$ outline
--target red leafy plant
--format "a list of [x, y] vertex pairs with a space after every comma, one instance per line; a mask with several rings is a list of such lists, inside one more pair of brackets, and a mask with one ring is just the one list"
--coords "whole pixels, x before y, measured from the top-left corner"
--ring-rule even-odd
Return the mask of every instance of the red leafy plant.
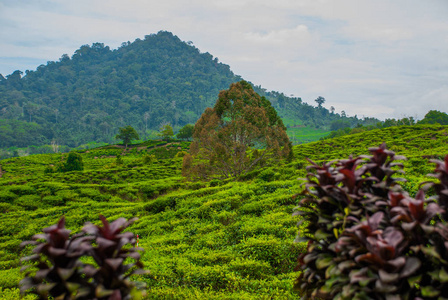
[[[397, 183], [404, 180], [399, 175], [402, 171], [403, 165], [396, 161], [405, 159], [386, 149], [386, 144], [369, 149], [371, 155], [325, 163], [321, 166], [314, 163], [308, 167], [309, 172], [302, 199], [294, 214], [302, 216], [298, 226], [302, 231], [296, 240], [308, 242], [307, 251], [299, 256], [297, 268], [301, 272], [295, 283], [295, 288], [302, 293], [304, 299], [312, 298], [331, 299], [440, 299], [448, 298], [448, 228], [447, 224], [448, 194], [448, 155], [444, 161], [432, 160], [436, 165], [435, 173], [430, 175], [437, 178], [439, 182], [423, 184], [415, 198], [409, 196]], [[427, 198], [424, 193], [431, 188], [435, 196]]]
[[[129, 279], [130, 275], [147, 273], [143, 268], [138, 251], [144, 250], [135, 246], [136, 241], [132, 232], [123, 232], [135, 219], [127, 221], [122, 217], [110, 223], [101, 215], [102, 226], [86, 223], [81, 232], [70, 237], [70, 230], [65, 228], [65, 217], [61, 218], [58, 224], [43, 229], [43, 234], [34, 235], [31, 241], [22, 242], [22, 246], [34, 245], [33, 254], [21, 260], [32, 262], [22, 268], [26, 270], [25, 277], [21, 282], [21, 292], [29, 291], [37, 295], [42, 299], [52, 298], [65, 300], [72, 299], [104, 299], [113, 300], [130, 299], [135, 287]], [[92, 258], [95, 264], [82, 262], [81, 258]]]

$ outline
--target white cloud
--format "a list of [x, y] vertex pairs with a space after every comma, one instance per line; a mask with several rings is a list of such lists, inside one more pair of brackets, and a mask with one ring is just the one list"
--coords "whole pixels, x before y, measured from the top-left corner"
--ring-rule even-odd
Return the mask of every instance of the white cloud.
[[444, 0], [421, 1], [417, 0], [279, 0], [275, 1], [261, 0], [167, 0], [163, 1], [145, 0], [80, 0], [74, 1], [52, 0], [17, 0], [0, 3], [0, 73], [6, 75], [17, 69], [35, 69], [37, 61], [57, 60], [63, 53], [71, 54], [82, 45], [100, 41], [116, 49], [123, 41], [130, 41], [161, 30], [169, 30], [184, 40], [191, 41], [203, 52], [209, 52], [231, 67], [234, 72], [253, 82], [266, 88], [300, 96], [312, 105], [316, 96], [325, 96], [328, 106], [335, 106], [338, 111], [345, 110], [349, 115], [387, 117], [419, 114], [421, 118], [428, 109], [437, 109], [446, 111], [448, 72], [448, 2]]
[[307, 42], [311, 37], [308, 31], [308, 27], [304, 25], [299, 25], [294, 28], [288, 29], [272, 30], [265, 34], [257, 32], [250, 32], [246, 34], [247, 39], [252, 42], [266, 45], [268, 47], [289, 46], [287, 45], [299, 43], [302, 44]]

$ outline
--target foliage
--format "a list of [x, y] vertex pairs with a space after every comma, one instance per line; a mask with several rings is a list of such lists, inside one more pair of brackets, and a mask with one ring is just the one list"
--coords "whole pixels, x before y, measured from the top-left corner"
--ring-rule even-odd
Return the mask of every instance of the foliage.
[[127, 148], [128, 144], [132, 144], [132, 140], [138, 140], [139, 138], [139, 136], [137, 132], [132, 126], [128, 125], [128, 126], [119, 128], [119, 132], [115, 137], [115, 139], [121, 139], [126, 148]]
[[[73, 151], [71, 151], [68, 155], [66, 162], [59, 167], [58, 171], [64, 172], [75, 171], [81, 171], [84, 169], [84, 165], [80, 154]], [[51, 173], [48, 168], [46, 172]]]
[[167, 125], [162, 126], [159, 133], [159, 136], [162, 137], [162, 140], [168, 140], [174, 135], [172, 126], [169, 124], [165, 124]]
[[330, 125], [330, 130], [335, 131], [346, 128], [351, 126], [351, 125], [348, 121], [344, 120], [334, 120]]
[[265, 98], [258, 95], [247, 82], [242, 81], [231, 85], [228, 90], [221, 91], [214, 108], [207, 108], [196, 124], [194, 130], [194, 138], [191, 148], [191, 153], [194, 159], [191, 168], [191, 173], [199, 177], [207, 178], [214, 173], [226, 178], [231, 177], [238, 178], [253, 169], [262, 162], [271, 159], [286, 157], [291, 153], [290, 143], [286, 133], [286, 129], [276, 111]]
[[418, 122], [418, 124], [433, 124], [448, 125], [448, 114], [446, 113], [435, 110], [430, 110], [421, 121]]
[[319, 97], [315, 99], [316, 104], [317, 103], [319, 108], [322, 108], [322, 106], [325, 102], [326, 101], [324, 97], [319, 96]]
[[59, 144], [74, 147], [89, 141], [101, 141], [111, 143], [119, 127], [129, 124], [135, 128], [141, 136], [145, 136], [146, 130], [159, 128], [160, 124], [168, 122], [176, 127], [195, 122], [206, 107], [212, 105], [217, 93], [240, 78], [231, 71], [229, 66], [221, 63], [209, 53], [202, 53], [194, 46], [181, 40], [170, 32], [160, 31], [159, 33], [147, 35], [142, 39], [124, 43], [117, 49], [113, 50], [101, 43], [81, 46], [71, 57], [64, 54], [59, 61], [51, 61], [21, 76], [21, 72], [17, 71], [0, 82], [0, 147], [38, 145], [49, 144], [55, 138]]
[[[61, 218], [57, 224], [44, 229], [42, 234], [34, 235], [33, 240], [22, 243], [22, 246], [31, 245], [35, 246], [33, 250], [34, 254], [23, 259], [32, 263], [28, 268], [36, 264], [37, 269], [36, 273], [28, 271], [21, 283], [23, 292], [32, 289], [31, 293], [35, 293], [46, 299], [50, 296], [55, 298], [64, 299], [130, 299], [133, 284], [127, 279], [133, 274], [146, 272], [142, 271], [143, 266], [140, 260], [140, 254], [136, 251], [143, 249], [129, 248], [123, 248], [128, 244], [135, 246], [136, 241], [132, 233], [122, 231], [131, 224], [132, 220], [128, 222], [122, 217], [109, 224], [104, 217], [100, 216], [103, 226], [97, 226], [87, 223], [80, 234], [69, 237], [70, 231], [65, 228], [65, 217]], [[81, 262], [81, 257], [92, 257], [96, 265]], [[132, 258], [136, 262], [124, 264], [128, 258]]]
[[300, 255], [298, 267], [302, 272], [296, 282], [296, 288], [307, 298], [311, 296], [328, 299], [405, 299], [447, 297], [448, 271], [447, 253], [448, 247], [448, 231], [446, 210], [448, 202], [448, 155], [443, 162], [435, 160], [437, 166], [434, 177], [438, 177], [439, 183], [429, 183], [428, 188], [433, 186], [436, 192], [435, 198], [425, 198], [424, 190], [420, 190], [413, 199], [396, 184], [404, 179], [395, 176], [401, 172], [402, 164], [395, 161], [404, 159], [383, 146], [369, 149], [372, 155], [334, 161], [320, 165], [313, 163], [308, 169], [306, 188], [303, 193], [306, 197], [301, 200], [297, 214], [303, 218], [298, 226], [304, 231], [299, 234], [302, 241], [308, 241], [307, 252]]
[[[92, 141], [112, 143], [119, 127], [129, 124], [137, 130], [140, 136], [147, 138], [147, 133], [158, 129], [160, 124], [169, 123], [175, 128], [196, 122], [205, 108], [213, 105], [219, 91], [226, 88], [232, 83], [241, 80], [240, 76], [234, 74], [228, 65], [224, 64], [207, 52], [203, 53], [189, 42], [184, 42], [170, 32], [162, 31], [131, 42], [125, 42], [117, 49], [112, 49], [102, 43], [83, 45], [71, 55], [63, 54], [58, 61], [50, 61], [34, 70], [22, 72], [18, 70], [0, 82], [0, 148], [36, 146], [45, 146], [45, 151], [53, 140], [63, 147], [73, 148]], [[330, 113], [326, 108], [316, 108], [297, 97], [288, 97], [282, 93], [266, 90], [257, 85], [256, 91], [267, 98], [283, 118], [293, 120], [291, 126], [300, 125], [327, 130], [330, 122], [344, 117], [336, 113]], [[362, 121], [355, 117], [348, 118], [352, 125]]]
[[[419, 182], [436, 179], [424, 175], [433, 171], [427, 159], [442, 159], [448, 140], [448, 126], [430, 125], [417, 125], [373, 130], [354, 135], [295, 146], [293, 162], [282, 162], [250, 172], [242, 181], [220, 180], [188, 182], [182, 176], [182, 159], [176, 154], [189, 149], [189, 142], [165, 142], [154, 140], [132, 145], [125, 151], [115, 145], [80, 151], [85, 168], [83, 172], [55, 173], [43, 174], [46, 166], [59, 164], [62, 154], [39, 154], [1, 160], [0, 196], [6, 194], [0, 205], [2, 219], [0, 229], [0, 299], [18, 299], [18, 293], [8, 289], [17, 288], [21, 279], [20, 258], [29, 254], [30, 248], [20, 249], [20, 242], [30, 239], [43, 228], [57, 223], [61, 216], [65, 216], [67, 226], [74, 233], [81, 232], [86, 221], [98, 219], [99, 213], [109, 220], [138, 217], [128, 230], [140, 236], [140, 247], [146, 249], [140, 260], [152, 274], [132, 276], [130, 280], [147, 283], [147, 299], [296, 299], [301, 296], [293, 291], [293, 283], [298, 274], [293, 269], [299, 254], [306, 251], [306, 244], [292, 242], [298, 231], [296, 224], [299, 218], [291, 214], [299, 199], [293, 196], [301, 190], [297, 178], [306, 177], [306, 156], [318, 163], [349, 156], [364, 154], [367, 146], [385, 141], [389, 148], [407, 156], [408, 160], [404, 162], [407, 182], [398, 183], [413, 196], [417, 193]], [[33, 195], [36, 210], [19, 205], [17, 200], [26, 195]], [[63, 199], [59, 206], [50, 206], [39, 199]], [[154, 155], [157, 159], [149, 164], [144, 163], [145, 155]], [[123, 165], [115, 165], [117, 154], [121, 155]], [[85, 263], [94, 263], [88, 259]]]
[[185, 126], [180, 129], [178, 134], [176, 135], [178, 139], [186, 140], [190, 140], [192, 138], [194, 129], [194, 125], [190, 124], [186, 124]]

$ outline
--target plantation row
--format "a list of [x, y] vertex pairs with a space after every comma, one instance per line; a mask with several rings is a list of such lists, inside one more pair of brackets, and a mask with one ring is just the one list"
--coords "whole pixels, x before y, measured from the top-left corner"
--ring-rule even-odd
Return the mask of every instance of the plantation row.
[[66, 226], [74, 233], [79, 232], [86, 221], [98, 223], [98, 215], [103, 215], [109, 220], [138, 217], [139, 218], [128, 230], [140, 236], [140, 246], [146, 249], [141, 259], [146, 269], [152, 272], [148, 275], [136, 275], [132, 279], [146, 283], [147, 299], [185, 299], [202, 297], [209, 299], [290, 299], [299, 297], [293, 289], [294, 279], [300, 275], [294, 269], [298, 256], [305, 251], [305, 245], [293, 242], [299, 230], [296, 225], [301, 218], [292, 214], [300, 199], [296, 194], [303, 190], [300, 179], [306, 176], [307, 157], [319, 163], [339, 158], [368, 153], [367, 149], [385, 141], [390, 149], [410, 159], [404, 162], [408, 181], [402, 185], [411, 195], [415, 195], [419, 182], [431, 179], [424, 175], [433, 171], [433, 166], [427, 164], [428, 158], [440, 158], [448, 152], [448, 126], [405, 126], [373, 131], [294, 147], [295, 158], [292, 162], [271, 168], [262, 168], [247, 174], [239, 183], [228, 180], [213, 180], [209, 182], [187, 182], [181, 175], [182, 156], [189, 146], [185, 143], [158, 144], [150, 143], [136, 145], [127, 150], [111, 146], [80, 152], [84, 165], [84, 172], [49, 172], [48, 168], [66, 160], [67, 154], [46, 154], [1, 160], [2, 176], [0, 180], [0, 210], [2, 217], [0, 228], [0, 299], [17, 299], [19, 282], [23, 275], [20, 271], [20, 258], [29, 253], [30, 247], [22, 249], [18, 245], [46, 227], [56, 223], [63, 214], [66, 219]]

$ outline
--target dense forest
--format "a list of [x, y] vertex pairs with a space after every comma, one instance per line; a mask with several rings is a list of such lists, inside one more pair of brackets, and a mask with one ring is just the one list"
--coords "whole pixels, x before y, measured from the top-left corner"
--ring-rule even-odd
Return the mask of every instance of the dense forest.
[[[306, 244], [293, 241], [301, 229], [295, 226], [301, 217], [291, 215], [303, 196], [296, 197], [303, 189], [303, 178], [307, 175], [308, 158], [321, 165], [331, 160], [370, 153], [368, 149], [386, 142], [388, 149], [408, 158], [403, 160], [406, 182], [397, 182], [410, 196], [416, 197], [419, 182], [436, 179], [425, 176], [436, 168], [428, 159], [442, 159], [447, 152], [448, 126], [434, 125], [416, 125], [412, 126], [396, 126], [294, 146], [294, 160], [280, 162], [273, 166], [260, 168], [237, 180], [187, 181], [181, 174], [182, 158], [189, 149], [189, 142], [149, 141], [127, 147], [115, 145], [76, 152], [83, 162], [82, 171], [55, 172], [55, 167], [68, 163], [70, 154], [45, 154], [1, 160], [0, 183], [0, 212], [2, 216], [0, 227], [0, 299], [19, 299], [18, 285], [24, 274], [20, 272], [20, 258], [30, 254], [31, 247], [19, 248], [21, 242], [40, 232], [42, 228], [55, 224], [65, 214], [66, 226], [74, 233], [78, 232], [87, 220], [98, 224], [98, 215], [102, 213], [110, 222], [122, 217], [129, 219], [138, 216], [138, 220], [128, 230], [140, 236], [140, 245], [144, 250], [141, 260], [150, 274], [136, 275], [131, 278], [147, 291], [147, 299], [297, 299], [302, 292], [293, 290], [294, 279], [301, 273], [294, 270], [298, 256], [306, 251]], [[24, 299], [35, 299], [30, 295]]]
[[[240, 76], [234, 75], [229, 66], [220, 62], [209, 53], [203, 53], [189, 42], [184, 42], [170, 32], [162, 31], [131, 42], [123, 43], [121, 47], [113, 50], [101, 43], [81, 46], [71, 57], [65, 53], [58, 62], [50, 61], [34, 70], [22, 72], [18, 70], [5, 77], [0, 75], [0, 148], [49, 145], [51, 143], [73, 147], [92, 141], [111, 143], [119, 127], [130, 125], [136, 129], [142, 139], [146, 139], [151, 130], [158, 130], [162, 125], [170, 123], [176, 130], [186, 124], [194, 124], [206, 107], [210, 107], [215, 103], [219, 91], [228, 88], [231, 83], [241, 80]], [[366, 124], [378, 121], [374, 119], [359, 120], [356, 116], [350, 117], [334, 113], [333, 109], [329, 110], [322, 106], [322, 102], [318, 102], [317, 107], [303, 102], [300, 98], [287, 96], [279, 92], [267, 91], [260, 86], [255, 86], [255, 90], [261, 95], [266, 97], [284, 120], [285, 125], [289, 128], [303, 127], [329, 131], [331, 126], [354, 126], [359, 123]]]

